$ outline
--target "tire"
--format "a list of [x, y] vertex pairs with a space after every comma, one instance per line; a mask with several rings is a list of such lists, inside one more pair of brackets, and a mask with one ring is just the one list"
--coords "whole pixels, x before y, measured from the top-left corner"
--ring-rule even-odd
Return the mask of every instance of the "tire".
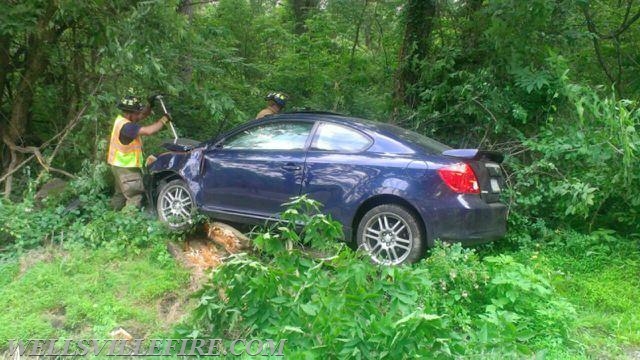
[[195, 204], [191, 193], [186, 183], [182, 180], [173, 180], [161, 186], [156, 203], [156, 208], [159, 220], [163, 223], [170, 229], [174, 231], [181, 231], [187, 229], [193, 224], [195, 215]]
[[374, 263], [385, 265], [397, 265], [417, 262], [423, 256], [426, 244], [426, 237], [419, 221], [415, 215], [404, 207], [393, 204], [386, 204], [377, 206], [368, 211], [359, 222], [357, 233], [357, 243], [359, 248], [365, 250], [369, 255]]

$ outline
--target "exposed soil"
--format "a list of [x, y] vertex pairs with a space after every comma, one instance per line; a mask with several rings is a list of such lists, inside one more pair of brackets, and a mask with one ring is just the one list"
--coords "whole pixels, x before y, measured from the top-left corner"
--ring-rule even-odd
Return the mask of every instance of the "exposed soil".
[[228, 255], [244, 251], [250, 248], [250, 241], [246, 236], [236, 229], [229, 225], [216, 222], [206, 224], [182, 244], [168, 243], [168, 250], [177, 260], [191, 271], [191, 278], [189, 290], [194, 291], [200, 289], [206, 280], [206, 271], [215, 268], [221, 264]]
[[640, 360], [640, 348], [630, 348], [625, 351], [625, 352], [629, 359], [636, 360]]
[[172, 324], [177, 322], [181, 319], [184, 314], [180, 310], [184, 308], [183, 303], [184, 299], [182, 299], [174, 293], [168, 293], [159, 301], [157, 306], [160, 320], [161, 318], [164, 323]]
[[57, 329], [61, 329], [65, 327], [66, 319], [66, 309], [63, 305], [50, 310], [45, 317], [50, 321], [52, 327]]
[[27, 253], [20, 257], [19, 264], [19, 272], [18, 276], [21, 276], [34, 266], [39, 263], [43, 262], [48, 263], [54, 260], [58, 256], [64, 256], [68, 255], [58, 246], [54, 245], [50, 245], [48, 246], [39, 248], [27, 251]]

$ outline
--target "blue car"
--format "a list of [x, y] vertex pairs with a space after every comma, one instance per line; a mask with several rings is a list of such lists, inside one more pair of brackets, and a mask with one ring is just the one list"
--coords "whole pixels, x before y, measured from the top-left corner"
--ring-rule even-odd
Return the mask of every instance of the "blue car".
[[500, 164], [503, 158], [499, 153], [474, 149], [453, 149], [432, 139], [395, 126], [336, 114], [317, 112], [297, 112], [275, 115], [246, 123], [223, 135], [201, 144], [167, 144], [168, 152], [159, 155], [148, 167], [151, 177], [151, 194], [160, 220], [173, 229], [180, 229], [189, 225], [196, 211], [221, 220], [254, 224], [276, 219], [284, 204], [292, 197], [303, 194], [324, 204], [323, 211], [344, 225], [345, 240], [365, 250], [376, 263], [391, 265], [414, 262], [420, 259], [436, 239], [461, 242], [467, 244], [489, 241], [503, 236], [506, 230], [507, 208], [500, 200], [503, 178]]

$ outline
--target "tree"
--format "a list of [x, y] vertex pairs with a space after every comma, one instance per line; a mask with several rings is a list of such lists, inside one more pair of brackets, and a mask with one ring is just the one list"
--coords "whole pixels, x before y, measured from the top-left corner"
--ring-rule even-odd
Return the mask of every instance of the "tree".
[[[637, 77], [635, 75], [638, 63], [632, 54], [637, 52], [638, 31], [633, 26], [640, 18], [640, 6], [634, 4], [633, 0], [612, 2], [599, 2], [585, 1], [581, 6], [582, 13], [592, 42], [595, 58], [610, 84], [614, 87], [617, 95], [621, 98], [625, 93], [625, 87]], [[633, 73], [630, 81], [623, 75], [629, 71]]]
[[414, 109], [418, 105], [419, 99], [419, 84], [423, 67], [425, 66], [431, 43], [431, 34], [434, 28], [434, 24], [436, 15], [436, 0], [408, 0], [404, 8], [403, 13], [405, 25], [404, 35], [399, 53], [399, 62], [398, 69], [395, 76], [395, 85], [394, 94], [396, 105], [402, 103]]
[[[34, 27], [26, 33], [26, 41], [23, 45], [24, 57], [24, 65], [19, 71], [16, 91], [12, 98], [9, 120], [2, 137], [3, 143], [10, 149], [11, 159], [7, 170], [8, 174], [13, 171], [19, 160], [18, 151], [24, 152], [25, 134], [29, 119], [30, 109], [33, 104], [34, 93], [43, 71], [48, 64], [48, 54], [51, 46], [56, 44], [68, 25], [64, 22], [55, 20], [57, 8], [53, 1], [46, 4], [35, 4], [40, 8], [39, 15], [36, 19]], [[5, 185], [5, 194], [10, 194], [12, 183], [10, 177]], [[6, 31], [3, 35], [7, 39]], [[6, 47], [3, 52], [8, 52]], [[6, 61], [9, 56], [4, 56]], [[35, 7], [29, 10], [35, 10]]]
[[294, 24], [294, 33], [300, 35], [306, 31], [305, 22], [309, 17], [314, 9], [318, 6], [319, 0], [289, 0], [289, 4], [291, 8], [293, 14]]

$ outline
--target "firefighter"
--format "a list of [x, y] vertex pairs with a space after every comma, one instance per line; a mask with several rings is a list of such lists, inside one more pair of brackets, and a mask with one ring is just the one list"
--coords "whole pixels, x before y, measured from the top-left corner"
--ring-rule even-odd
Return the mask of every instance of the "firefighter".
[[121, 209], [126, 204], [140, 209], [144, 191], [142, 172], [142, 137], [152, 135], [161, 130], [171, 119], [170, 114], [166, 113], [159, 119], [150, 125], [143, 126], [138, 123], [149, 116], [157, 95], [148, 97], [149, 106], [143, 106], [138, 98], [133, 96], [127, 96], [120, 100], [117, 107], [123, 112], [116, 117], [111, 134], [107, 159], [115, 179], [115, 194], [111, 201], [112, 206], [117, 210]]
[[265, 98], [266, 101], [268, 101], [268, 106], [257, 114], [256, 119], [259, 119], [271, 115], [279, 113], [286, 105], [287, 96], [285, 94], [278, 92], [270, 92]]

